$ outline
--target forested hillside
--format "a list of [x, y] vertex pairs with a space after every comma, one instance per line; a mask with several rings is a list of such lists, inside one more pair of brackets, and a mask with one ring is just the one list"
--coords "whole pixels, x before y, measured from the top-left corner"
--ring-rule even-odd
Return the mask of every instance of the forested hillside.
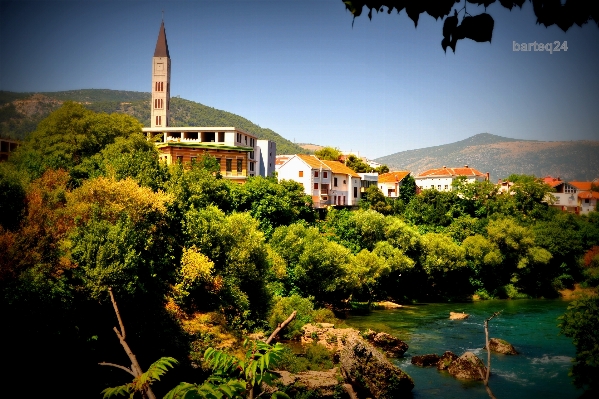
[[376, 159], [377, 162], [386, 164], [393, 170], [410, 170], [414, 175], [431, 168], [450, 167], [457, 167], [468, 165], [475, 168], [484, 173], [489, 172], [492, 181], [496, 182], [500, 178], [504, 178], [513, 173], [534, 175], [540, 177], [549, 175], [567, 180], [589, 181], [599, 176], [599, 141], [567, 141], [549, 142], [511, 139], [486, 133], [482, 133], [461, 141], [449, 144], [400, 152]]
[[[128, 114], [136, 118], [146, 127], [150, 125], [150, 93], [100, 89], [85, 89], [58, 92], [36, 93], [22, 93], [0, 92], [0, 137], [6, 137], [22, 139], [32, 132], [40, 121], [64, 102], [69, 100], [81, 103], [87, 108], [96, 112], [102, 112], [111, 113], [115, 112]], [[307, 151], [281, 136], [273, 130], [261, 127], [243, 117], [198, 103], [180, 98], [171, 98], [171, 126], [233, 126], [257, 135], [259, 139], [268, 139], [277, 143], [277, 153], [284, 154], [306, 153]]]

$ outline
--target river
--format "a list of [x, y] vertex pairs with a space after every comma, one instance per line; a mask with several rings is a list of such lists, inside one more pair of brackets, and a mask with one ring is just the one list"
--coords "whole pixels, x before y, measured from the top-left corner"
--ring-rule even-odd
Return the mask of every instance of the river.
[[[445, 372], [438, 371], [434, 368], [419, 368], [410, 363], [411, 356], [435, 353], [440, 355], [448, 349], [458, 355], [470, 350], [486, 362], [486, 353], [483, 349], [485, 341], [483, 321], [497, 311], [503, 311], [489, 323], [489, 336], [504, 339], [511, 343], [520, 354], [513, 356], [492, 353], [489, 385], [498, 399], [558, 398], [562, 399], [577, 398], [583, 393], [574, 387], [568, 374], [575, 352], [571, 338], [558, 335], [557, 318], [567, 310], [568, 302], [560, 300], [492, 300], [469, 303], [440, 303], [411, 305], [395, 310], [378, 310], [364, 316], [351, 316], [345, 321], [349, 326], [363, 330], [368, 328], [389, 333], [405, 341], [410, 346], [403, 358], [395, 359], [395, 364], [411, 376], [415, 382], [413, 399], [443, 398], [448, 399], [489, 398], [482, 383], [456, 380]], [[449, 320], [449, 311], [469, 313], [470, 317], [465, 320]]]

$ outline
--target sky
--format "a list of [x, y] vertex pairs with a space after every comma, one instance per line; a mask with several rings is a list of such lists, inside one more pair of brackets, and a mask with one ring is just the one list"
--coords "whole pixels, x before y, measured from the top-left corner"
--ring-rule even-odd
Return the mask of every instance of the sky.
[[[566, 34], [555, 26], [547, 28], [537, 24], [529, 2], [511, 11], [493, 3], [487, 10], [495, 20], [492, 43], [477, 43], [468, 39], [458, 41], [455, 55], [449, 48], [446, 54], [441, 47], [443, 22], [422, 13], [417, 29], [405, 13], [374, 13], [371, 21], [365, 13], [354, 21], [341, 0], [219, 0], [167, 1], [120, 0], [0, 1], [0, 90], [23, 92], [45, 92], [94, 88], [150, 92], [151, 88], [151, 62], [163, 13], [171, 61], [171, 94], [239, 115], [294, 142], [333, 146], [372, 159], [402, 151], [452, 143], [484, 132], [511, 138], [554, 141], [573, 140], [599, 140], [599, 29], [595, 23], [572, 27]], [[514, 43], [534, 43], [567, 42], [567, 52], [514, 51]], [[483, 7], [467, 4], [467, 11], [472, 15], [483, 12]]]

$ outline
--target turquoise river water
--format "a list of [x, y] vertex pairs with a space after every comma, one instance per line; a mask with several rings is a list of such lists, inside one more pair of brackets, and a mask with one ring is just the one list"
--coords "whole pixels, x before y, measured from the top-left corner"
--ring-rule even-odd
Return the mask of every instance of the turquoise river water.
[[[348, 325], [363, 330], [369, 328], [390, 333], [405, 341], [410, 346], [403, 358], [395, 359], [394, 363], [415, 380], [414, 399], [443, 398], [489, 398], [482, 383], [460, 381], [434, 368], [419, 368], [410, 363], [411, 356], [435, 353], [440, 355], [448, 349], [458, 355], [471, 350], [486, 363], [486, 353], [483, 349], [485, 341], [483, 321], [497, 311], [503, 312], [491, 321], [488, 328], [490, 337], [502, 338], [511, 343], [521, 354], [514, 356], [492, 354], [489, 385], [498, 399], [558, 398], [562, 399], [577, 398], [582, 395], [582, 390], [575, 389], [568, 375], [575, 349], [570, 338], [558, 335], [557, 318], [567, 310], [568, 302], [560, 300], [495, 300], [469, 303], [434, 304], [422, 304], [406, 306], [400, 309], [375, 311], [366, 316], [350, 316], [346, 321]], [[456, 321], [449, 320], [449, 311], [469, 313], [470, 317], [466, 320]]]

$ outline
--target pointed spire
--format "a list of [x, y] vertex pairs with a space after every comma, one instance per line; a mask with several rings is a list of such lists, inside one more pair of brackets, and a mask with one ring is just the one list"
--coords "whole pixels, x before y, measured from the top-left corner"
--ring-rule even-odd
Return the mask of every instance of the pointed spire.
[[164, 21], [162, 21], [155, 50], [154, 57], [165, 57], [170, 58], [168, 47], [165, 30], [164, 25]]

